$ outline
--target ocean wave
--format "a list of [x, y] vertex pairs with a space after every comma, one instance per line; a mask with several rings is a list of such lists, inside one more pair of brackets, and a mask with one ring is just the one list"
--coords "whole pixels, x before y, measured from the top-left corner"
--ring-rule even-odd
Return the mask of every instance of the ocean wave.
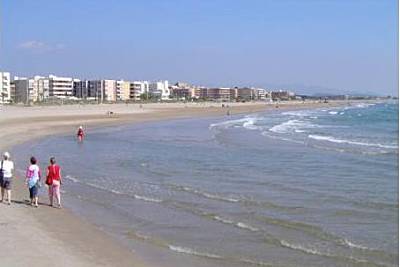
[[240, 262], [249, 264], [259, 266], [266, 266], [271, 267], [275, 266], [276, 267], [277, 265], [272, 264], [261, 261], [246, 259], [242, 259], [244, 258], [238, 260], [240, 261]]
[[172, 188], [182, 191], [195, 194], [209, 199], [218, 200], [222, 201], [235, 203], [240, 201], [240, 199], [230, 197], [226, 196], [218, 195], [220, 194], [211, 193], [199, 190], [186, 186], [175, 185], [171, 184]]
[[269, 131], [276, 133], [289, 133], [299, 129], [300, 128], [309, 125], [307, 122], [298, 120], [290, 120], [274, 126], [269, 129]]
[[168, 245], [168, 248], [172, 251], [179, 253], [183, 253], [185, 254], [197, 256], [209, 258], [214, 259], [223, 259], [223, 257], [219, 255], [208, 253], [203, 252], [199, 252], [190, 248], [177, 246], [173, 245]]
[[236, 226], [240, 228], [246, 229], [254, 232], [259, 231], [259, 229], [255, 227], [249, 225], [241, 222], [237, 222], [239, 223], [236, 223]]
[[227, 197], [219, 195], [207, 193], [205, 192], [200, 192], [199, 190], [199, 194], [200, 194], [207, 198], [211, 199], [224, 201], [228, 202], [232, 202], [235, 203], [240, 201], [240, 199], [230, 198], [232, 197]]
[[360, 249], [363, 250], [373, 250], [369, 248], [358, 244], [356, 244], [346, 239], [343, 239], [343, 243], [349, 247], [354, 248]]
[[343, 139], [338, 139], [334, 137], [330, 136], [310, 135], [308, 135], [308, 138], [321, 141], [326, 141], [336, 143], [341, 143], [355, 145], [363, 146], [376, 147], [393, 149], [397, 149], [399, 147], [397, 146], [389, 145], [385, 145], [377, 143], [368, 143], [356, 141], [347, 140]]
[[145, 201], [149, 202], [160, 203], [162, 202], [162, 200], [148, 197], [137, 195], [135, 193], [134, 198], [136, 199]]
[[338, 114], [338, 112], [336, 111], [330, 111], [329, 114], [334, 115]]
[[110, 191], [115, 194], [122, 195], [123, 193], [119, 191], [113, 189], [111, 190]]
[[218, 216], [213, 216], [213, 219], [220, 222], [227, 224], [234, 224], [234, 222], [230, 220], [222, 218]]
[[79, 182], [80, 181], [76, 178], [69, 175], [66, 175], [65, 178], [69, 180], [70, 180], [75, 183]]
[[289, 248], [294, 250], [298, 250], [308, 254], [318, 255], [323, 256], [331, 256], [314, 249], [305, 247], [301, 245], [296, 244], [292, 244], [284, 240], [281, 240], [280, 242], [283, 247]]
[[361, 103], [356, 105], [355, 106], [355, 107], [360, 108], [366, 108], [371, 106], [375, 106], [377, 104], [371, 103]]
[[303, 245], [290, 243], [284, 240], [281, 240], [280, 243], [282, 247], [285, 247], [291, 249], [300, 251], [307, 254], [316, 255], [335, 259], [347, 262], [350, 262], [363, 265], [367, 263], [371, 266], [382, 266], [382, 265], [368, 261], [368, 260], [357, 258], [353, 256], [342, 256], [334, 254], [328, 253], [323, 252], [314, 248], [307, 247]]
[[283, 112], [280, 114], [285, 115], [299, 117], [306, 117], [311, 115], [312, 114], [316, 112], [309, 110], [300, 110], [298, 111], [289, 111]]
[[255, 125], [255, 122], [259, 119], [253, 118], [249, 118], [248, 120], [244, 122], [242, 126], [247, 129], [252, 130], [256, 130], [260, 129], [260, 127]]
[[223, 127], [227, 128], [231, 126], [238, 125], [236, 124], [240, 124], [243, 126], [244, 123], [249, 122], [254, 120], [258, 120], [254, 117], [246, 117], [244, 118], [238, 119], [225, 121], [217, 123], [213, 123], [209, 125], [209, 129], [217, 128], [219, 127]]

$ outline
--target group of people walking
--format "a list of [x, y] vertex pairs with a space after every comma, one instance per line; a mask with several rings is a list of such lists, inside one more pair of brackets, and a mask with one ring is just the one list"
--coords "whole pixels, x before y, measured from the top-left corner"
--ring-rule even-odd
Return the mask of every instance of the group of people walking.
[[[60, 166], [56, 164], [55, 158], [51, 156], [46, 172], [46, 176], [45, 183], [48, 187], [49, 205], [53, 207], [53, 200], [56, 199], [57, 203], [56, 207], [61, 208], [61, 202], [60, 187], [62, 183], [61, 170]], [[11, 160], [9, 152], [4, 152], [0, 165], [0, 176], [1, 198], [0, 202], [5, 202], [9, 205], [11, 205], [11, 193], [14, 176], [14, 164]], [[32, 156], [29, 161], [30, 163], [26, 170], [25, 183], [29, 190], [30, 204], [35, 207], [38, 207], [38, 196], [39, 190], [42, 186], [42, 174], [36, 158]]]

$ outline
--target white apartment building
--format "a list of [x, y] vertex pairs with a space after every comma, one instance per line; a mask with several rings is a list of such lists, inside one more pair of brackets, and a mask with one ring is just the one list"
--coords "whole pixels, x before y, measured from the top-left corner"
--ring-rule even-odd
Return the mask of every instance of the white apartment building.
[[10, 82], [11, 84], [10, 77], [10, 73], [8, 72], [0, 72], [0, 103], [2, 104], [11, 102], [11, 87]]
[[54, 75], [49, 75], [49, 96], [51, 97], [64, 98], [72, 97], [73, 95], [73, 78], [67, 77], [58, 77]]
[[261, 100], [266, 100], [267, 96], [267, 91], [265, 89], [261, 88], [257, 88], [253, 89], [255, 90], [255, 95], [256, 99]]
[[117, 80], [116, 83], [116, 97], [118, 101], [125, 101], [130, 99], [130, 84], [132, 84], [128, 81], [121, 80]]
[[170, 96], [170, 92], [169, 85], [167, 80], [163, 80], [165, 81], [161, 81], [150, 83], [149, 86], [149, 92], [153, 95], [159, 97], [163, 100], [168, 100]]
[[141, 95], [150, 93], [149, 92], [149, 82], [147, 81], [134, 81], [130, 83], [130, 99], [134, 100], [135, 101], [140, 101], [141, 99]]
[[117, 90], [116, 92], [117, 87], [116, 80], [103, 80], [104, 96], [105, 101], [111, 102], [115, 102], [117, 99], [116, 94]]

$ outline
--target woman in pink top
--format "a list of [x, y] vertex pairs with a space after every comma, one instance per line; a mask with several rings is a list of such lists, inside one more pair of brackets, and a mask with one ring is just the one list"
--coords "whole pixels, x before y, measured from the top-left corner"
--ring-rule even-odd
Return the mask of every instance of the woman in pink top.
[[48, 166], [47, 170], [47, 174], [46, 183], [49, 187], [49, 194], [50, 206], [53, 206], [53, 197], [55, 196], [57, 201], [58, 207], [59, 208], [61, 208], [61, 206], [60, 185], [62, 184], [61, 172], [61, 168], [56, 163], [56, 161], [54, 157], [50, 157], [50, 166]]

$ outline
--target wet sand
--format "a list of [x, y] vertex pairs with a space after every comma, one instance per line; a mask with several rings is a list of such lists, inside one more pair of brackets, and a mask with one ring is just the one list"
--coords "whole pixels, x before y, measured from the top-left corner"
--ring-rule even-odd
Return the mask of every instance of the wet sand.
[[[0, 203], [0, 224], [3, 256], [0, 260], [0, 266], [54, 266], [56, 261], [58, 266], [152, 266], [142, 260], [135, 252], [125, 248], [95, 225], [91, 224], [76, 216], [66, 209], [57, 209], [47, 206], [49, 200], [42, 197], [41, 201], [42, 205], [38, 209], [27, 206], [28, 192], [23, 183], [24, 178], [18, 175], [14, 178], [13, 191], [13, 204], [9, 206]], [[254, 103], [239, 103], [229, 104], [229, 108], [222, 108], [221, 104], [215, 103], [187, 104], [179, 103], [177, 104], [140, 104], [80, 105], [37, 107], [22, 107], [6, 106], [0, 107], [0, 122], [2, 126], [0, 133], [0, 151], [10, 150], [14, 145], [51, 135], [70, 132], [72, 136], [79, 125], [83, 125], [90, 132], [92, 128], [150, 121], [155, 121], [178, 118], [217, 116], [226, 115], [229, 109], [230, 115], [277, 109], [276, 104]], [[297, 109], [315, 107], [324, 107], [346, 105], [347, 102], [336, 101], [328, 103], [308, 103], [292, 102], [279, 104], [279, 109]], [[113, 114], [109, 115], [110, 110]]]

